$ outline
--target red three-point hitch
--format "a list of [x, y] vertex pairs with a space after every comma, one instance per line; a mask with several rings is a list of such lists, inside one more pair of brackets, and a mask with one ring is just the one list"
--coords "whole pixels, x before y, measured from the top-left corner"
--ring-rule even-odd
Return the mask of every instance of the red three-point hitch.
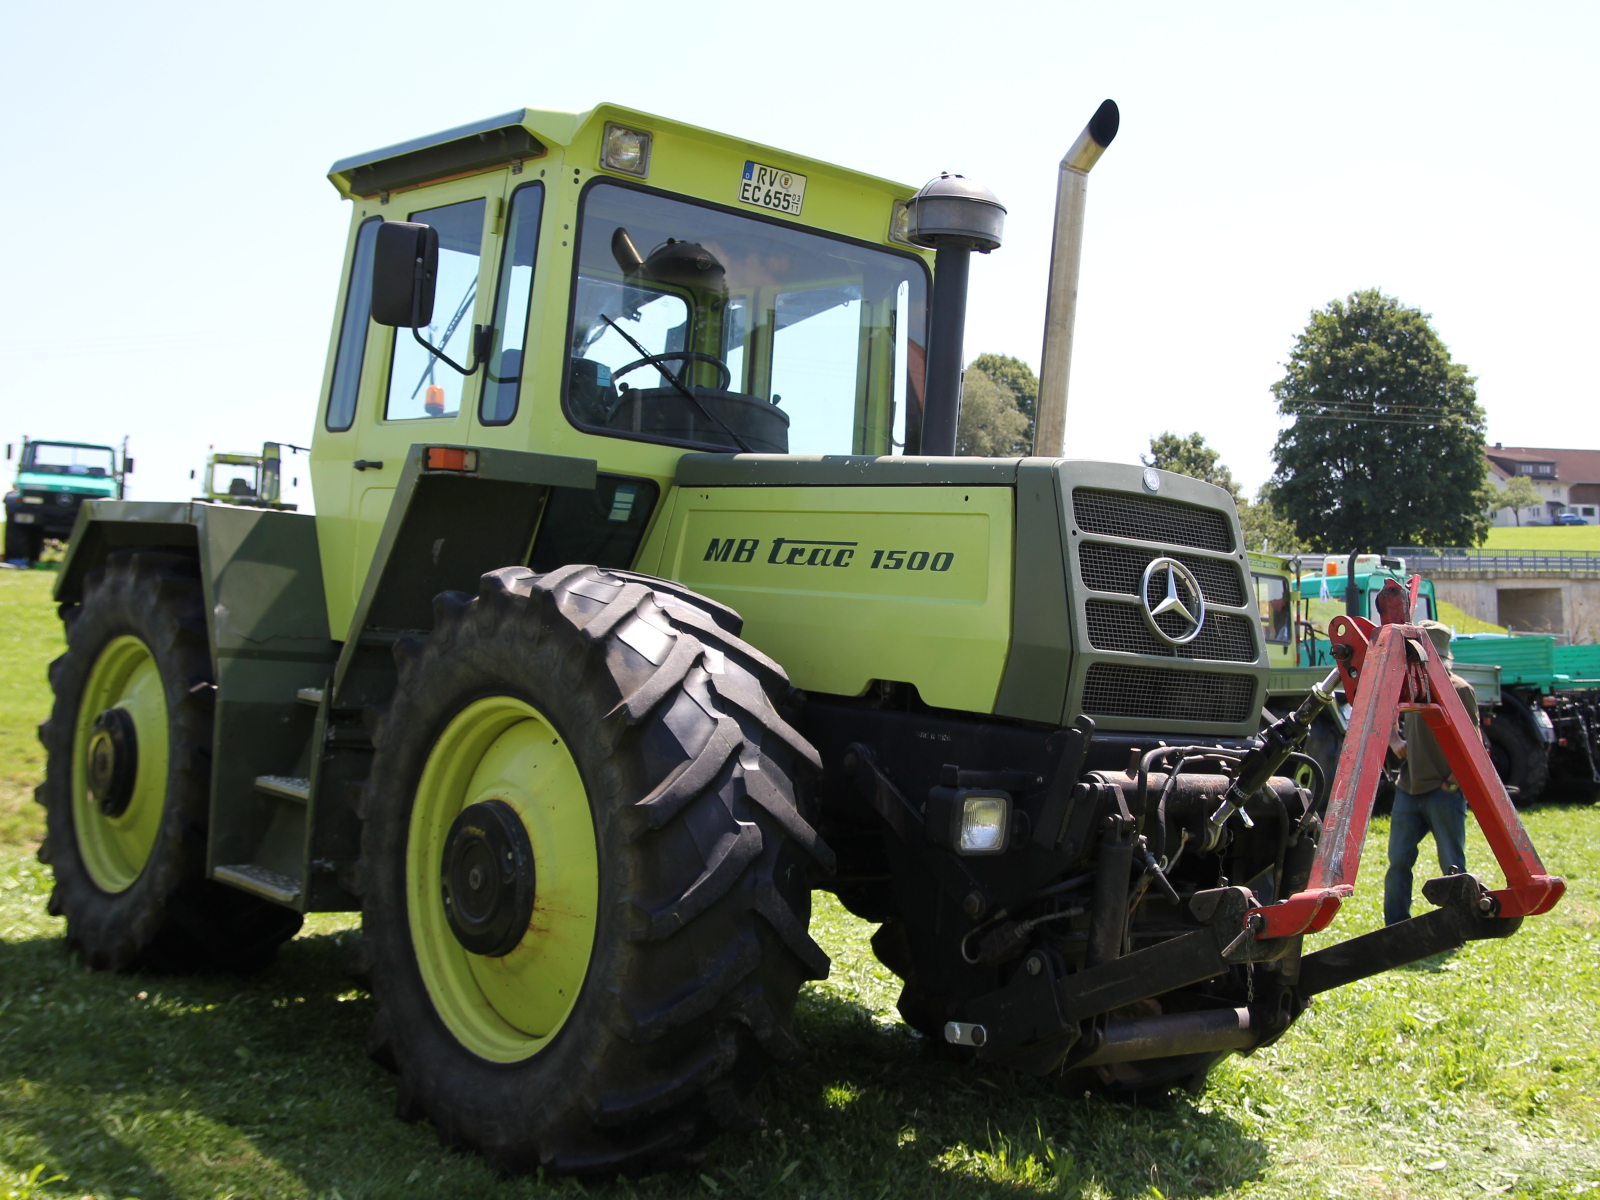
[[1449, 673], [1423, 628], [1407, 623], [1376, 625], [1360, 617], [1338, 616], [1330, 622], [1329, 633], [1345, 692], [1354, 707], [1324, 820], [1324, 830], [1306, 889], [1280, 902], [1250, 910], [1244, 920], [1263, 940], [1323, 930], [1352, 891], [1392, 729], [1401, 713], [1419, 712], [1437, 739], [1504, 875], [1506, 887], [1487, 892], [1496, 917], [1517, 918], [1548, 912], [1564, 894], [1564, 879], [1547, 874], [1488, 756], [1478, 730], [1450, 682]]

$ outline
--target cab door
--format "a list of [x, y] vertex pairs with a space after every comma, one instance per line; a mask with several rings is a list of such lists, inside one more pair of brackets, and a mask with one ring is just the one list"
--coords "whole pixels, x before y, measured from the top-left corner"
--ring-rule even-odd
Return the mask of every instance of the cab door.
[[357, 413], [348, 513], [351, 523], [348, 608], [337, 628], [346, 630], [368, 573], [406, 455], [413, 444], [428, 442], [465, 443], [484, 380], [483, 368], [465, 377], [419, 344], [419, 335], [460, 365], [471, 366], [473, 325], [489, 323], [493, 301], [495, 259], [503, 217], [507, 171], [501, 170], [397, 195], [391, 200], [386, 219], [422, 222], [438, 230], [440, 243], [436, 294], [431, 326], [416, 331], [371, 325], [371, 353], [377, 357], [376, 386], [365, 391], [366, 411]]

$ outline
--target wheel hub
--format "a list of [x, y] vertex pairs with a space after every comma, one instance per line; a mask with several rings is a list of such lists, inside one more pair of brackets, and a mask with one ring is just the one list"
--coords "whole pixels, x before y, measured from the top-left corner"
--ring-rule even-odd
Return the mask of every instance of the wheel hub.
[[132, 798], [137, 777], [138, 755], [136, 727], [131, 715], [125, 708], [113, 707], [102, 711], [93, 724], [85, 751], [85, 779], [89, 799], [106, 817], [117, 818], [125, 813]]
[[528, 929], [534, 908], [536, 885], [534, 857], [529, 837], [517, 812], [503, 801], [491, 800], [470, 805], [462, 810], [451, 825], [442, 854], [441, 881], [445, 914], [454, 936], [468, 952], [489, 957], [502, 957], [515, 949]]

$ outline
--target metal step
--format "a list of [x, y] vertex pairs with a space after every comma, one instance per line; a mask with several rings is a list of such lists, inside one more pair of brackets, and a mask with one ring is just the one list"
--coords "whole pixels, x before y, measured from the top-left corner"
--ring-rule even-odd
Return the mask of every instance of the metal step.
[[314, 708], [320, 707], [323, 697], [324, 689], [316, 687], [305, 687], [297, 689], [296, 698], [298, 702]]
[[297, 801], [301, 803], [308, 803], [310, 798], [311, 783], [309, 779], [296, 777], [273, 775], [256, 776], [255, 785], [257, 790], [273, 795]]
[[269, 869], [251, 864], [219, 866], [213, 872], [214, 878], [266, 899], [282, 904], [293, 905], [298, 901], [301, 889], [300, 882], [292, 878]]

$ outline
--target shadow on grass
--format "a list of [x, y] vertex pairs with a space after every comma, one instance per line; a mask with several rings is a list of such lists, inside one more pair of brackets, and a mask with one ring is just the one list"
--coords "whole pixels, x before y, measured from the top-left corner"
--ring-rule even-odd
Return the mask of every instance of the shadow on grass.
[[[574, 1187], [572, 1181], [496, 1180], [480, 1159], [439, 1149], [428, 1124], [406, 1125], [394, 1119], [394, 1078], [366, 1060], [362, 1042], [373, 1004], [343, 976], [344, 934], [313, 934], [294, 939], [271, 968], [249, 978], [88, 973], [54, 938], [0, 943], [0, 1155], [21, 1169], [41, 1161], [67, 1175], [72, 1194], [179, 1198], [232, 1192], [255, 1196], [521, 1195]], [[771, 1074], [760, 1090], [769, 1125], [759, 1133], [722, 1138], [697, 1170], [630, 1180], [585, 1180], [588, 1194], [668, 1196], [963, 1197], [995, 1194], [1073, 1195], [1087, 1188], [1116, 1196], [1200, 1196], [1260, 1177], [1270, 1157], [1237, 1123], [1184, 1097], [1138, 1109], [1062, 1094], [1043, 1080], [941, 1058], [904, 1027], [820, 988], [803, 993], [797, 1021], [811, 1054], [798, 1067]]]

